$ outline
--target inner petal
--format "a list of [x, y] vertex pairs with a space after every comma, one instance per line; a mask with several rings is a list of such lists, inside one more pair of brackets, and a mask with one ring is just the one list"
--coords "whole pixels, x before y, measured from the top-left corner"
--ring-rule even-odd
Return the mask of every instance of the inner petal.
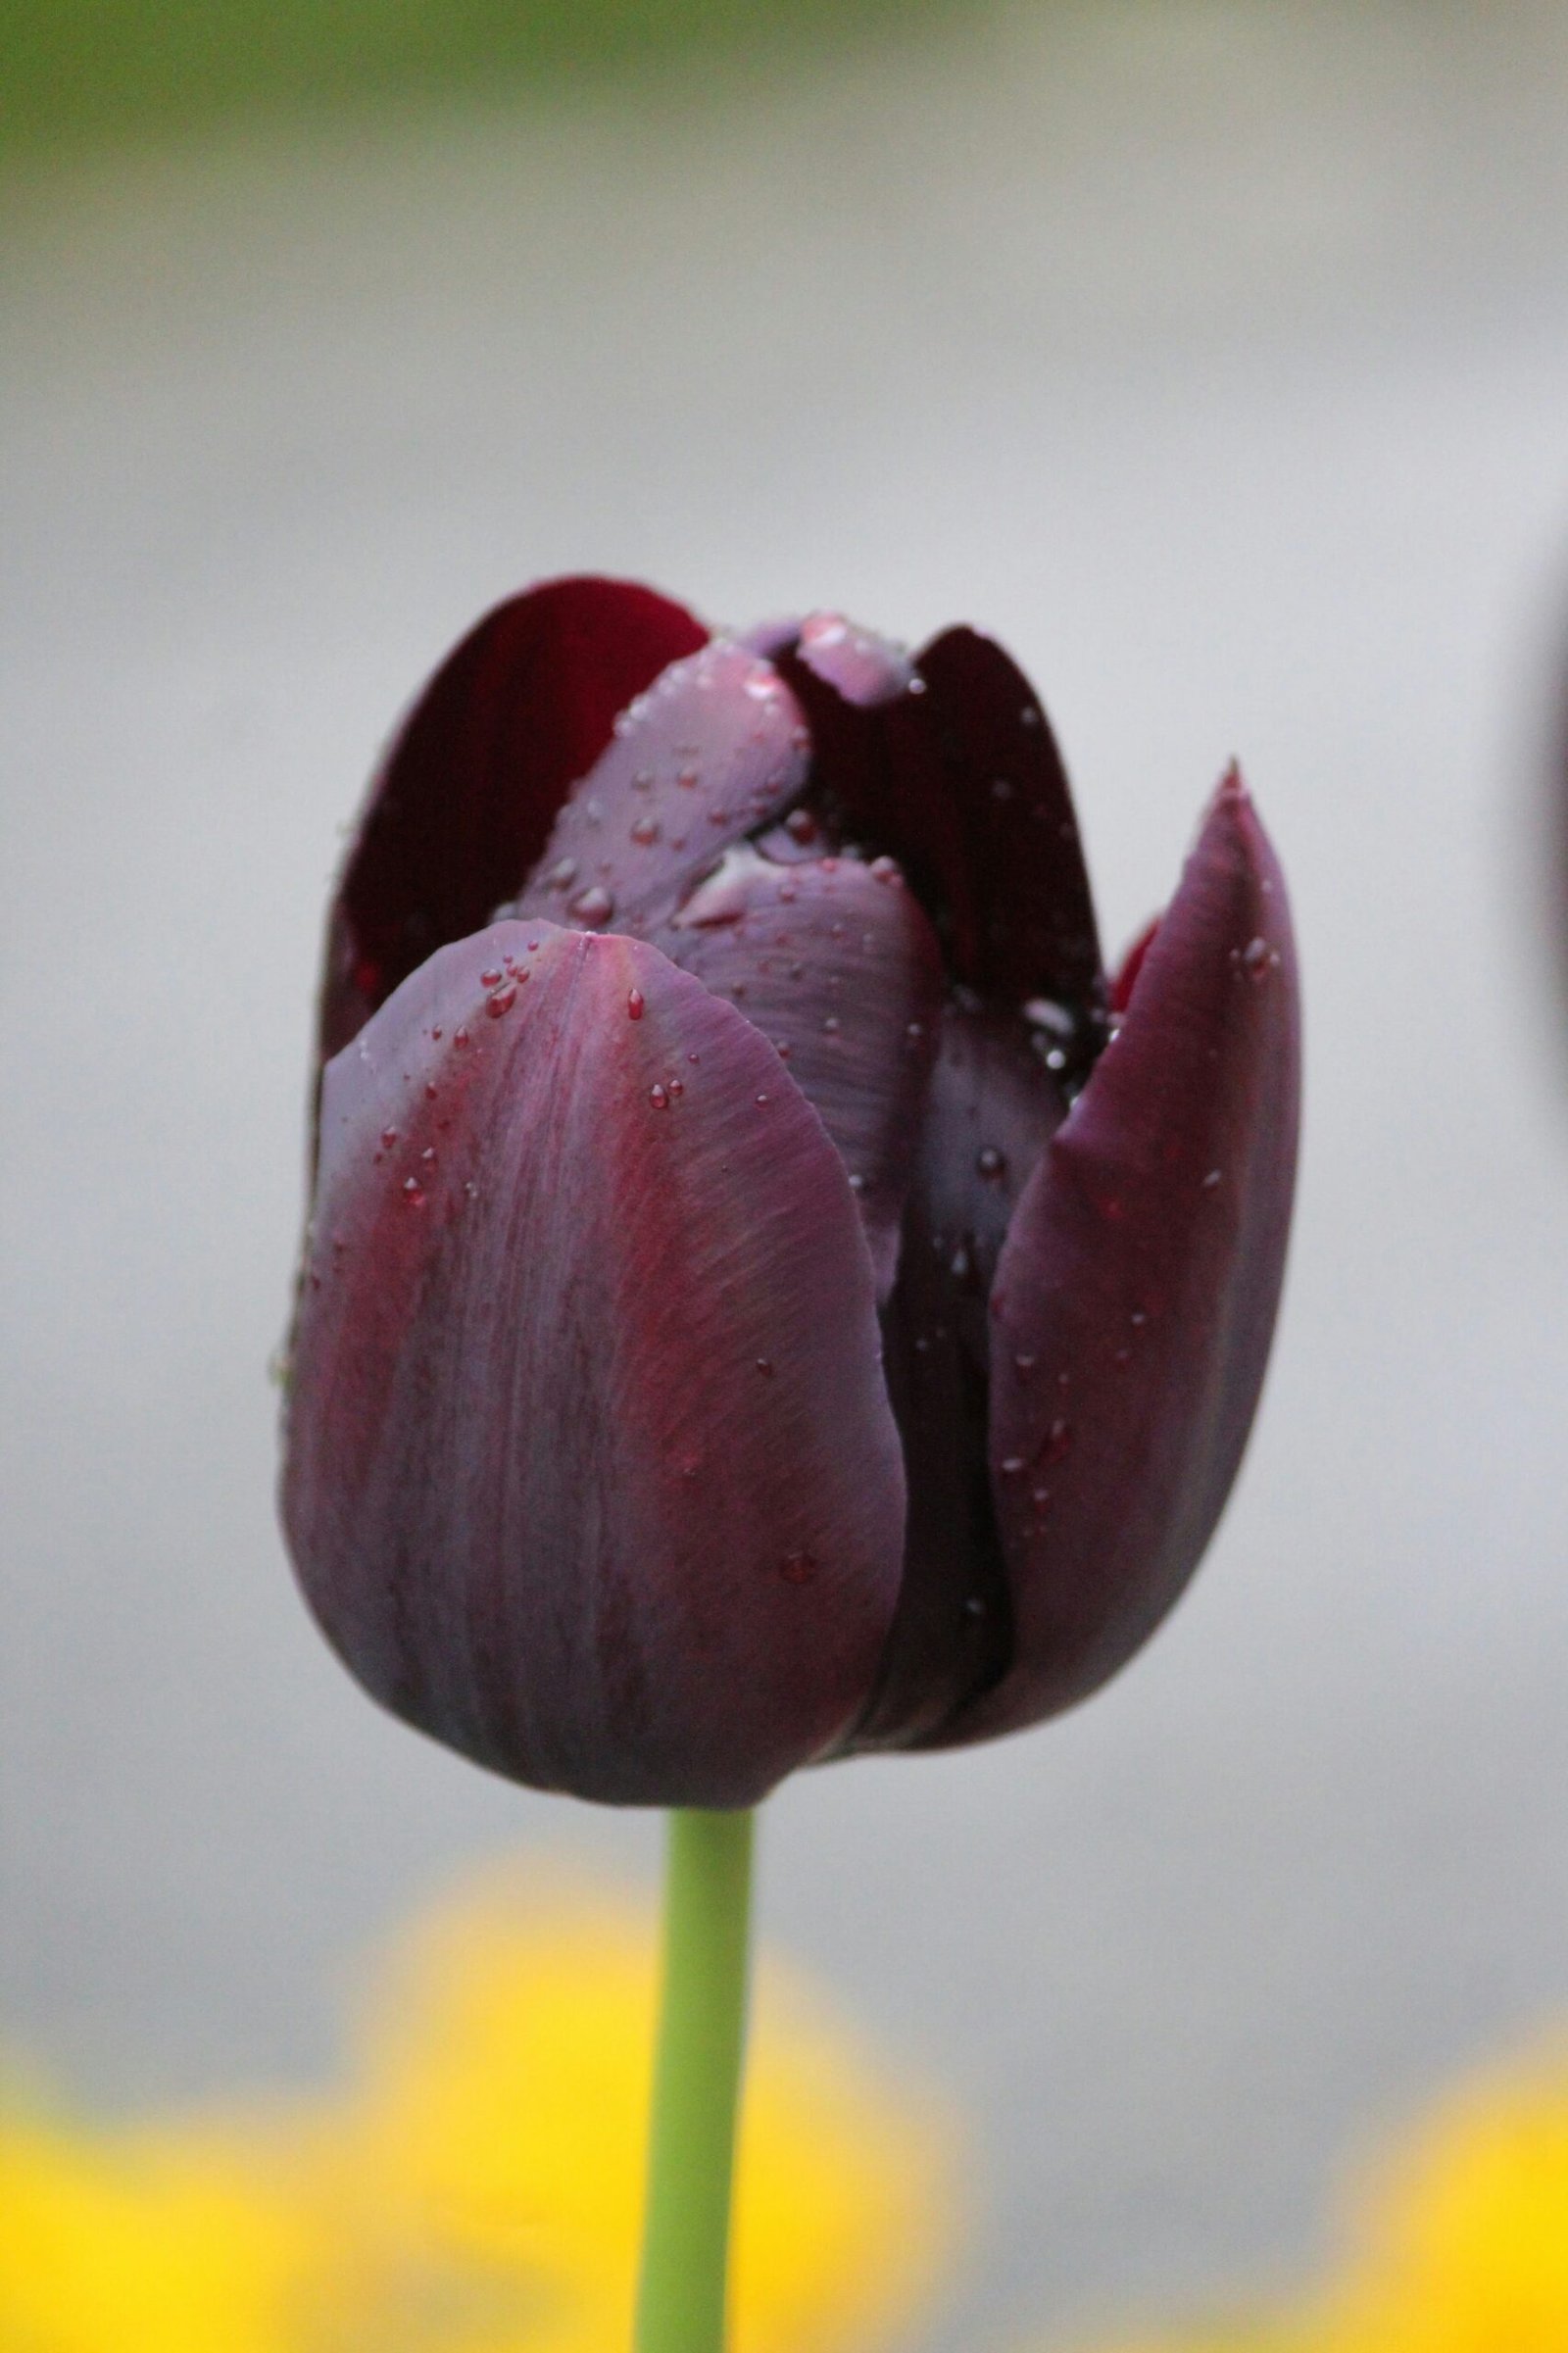
[[687, 659], [673, 663], [616, 718], [613, 738], [558, 814], [548, 842], [515, 907], [520, 915], [540, 915], [580, 928], [651, 935], [724, 849], [780, 816], [805, 784], [810, 751], [803, 712], [771, 664], [733, 641], [718, 639]]
[[731, 851], [655, 938], [669, 957], [736, 1005], [772, 1044], [820, 1116], [851, 1176], [872, 1255], [880, 1300], [892, 1289], [922, 1102], [935, 1049], [943, 984], [939, 950], [929, 922], [890, 858], [869, 865], [835, 856], [782, 866], [745, 844]]

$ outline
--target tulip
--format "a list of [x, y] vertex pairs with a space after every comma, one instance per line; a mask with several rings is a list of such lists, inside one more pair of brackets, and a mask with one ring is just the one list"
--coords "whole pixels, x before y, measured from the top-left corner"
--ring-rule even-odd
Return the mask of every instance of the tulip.
[[504, 603], [458, 646], [407, 716], [370, 792], [332, 907], [321, 1021], [315, 1200], [291, 1349], [283, 1516], [304, 1591], [330, 1642], [374, 1697], [431, 1735], [513, 1779], [608, 1802], [747, 1808], [797, 1766], [870, 1750], [954, 1747], [1034, 1724], [1084, 1698], [1131, 1657], [1183, 1591], [1227, 1500], [1258, 1398], [1281, 1285], [1298, 1140], [1298, 1010], [1290, 916], [1279, 867], [1238, 773], [1219, 784], [1167, 911], [1108, 984], [1066, 777], [1039, 701], [1005, 653], [970, 628], [950, 628], [912, 659], [832, 614], [723, 637], [643, 587], [573, 577]]

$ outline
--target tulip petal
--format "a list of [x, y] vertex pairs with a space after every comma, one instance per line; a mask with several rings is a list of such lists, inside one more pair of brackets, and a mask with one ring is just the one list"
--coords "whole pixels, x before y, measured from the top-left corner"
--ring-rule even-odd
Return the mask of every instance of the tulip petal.
[[412, 976], [325, 1073], [319, 1180], [291, 1369], [284, 1510], [294, 1561], [321, 1625], [362, 1683], [395, 1712], [506, 1775], [612, 1802], [735, 1806], [755, 1802], [788, 1770], [839, 1744], [869, 1691], [898, 1593], [905, 1508], [901, 1449], [881, 1378], [871, 1265], [847, 1178], [818, 1119], [759, 1031], [649, 944], [509, 921], [440, 952]]
[[908, 1744], [938, 1732], [958, 1706], [997, 1680], [1010, 1657], [1010, 1609], [987, 1462], [988, 1397], [994, 1371], [988, 1299], [1014, 1206], [1066, 1106], [1018, 1018], [953, 1002], [943, 1011], [939, 1052], [928, 1088], [895, 1294], [884, 1315], [888, 1387], [905, 1440], [908, 1499], [905, 1581], [875, 1700], [856, 1735], [857, 1747]]
[[698, 653], [672, 664], [617, 718], [612, 739], [571, 799], [561, 808], [536, 868], [517, 902], [517, 912], [648, 936], [726, 849], [786, 810], [807, 780], [808, 744], [801, 708], [770, 663], [731, 640], [715, 639]]
[[904, 863], [944, 937], [952, 969], [959, 981], [1013, 1002], [1053, 1000], [1070, 1015], [1069, 1071], [1081, 1079], [1102, 1044], [1104, 993], [1092, 897], [1065, 772], [1051, 728], [1028, 682], [1000, 646], [966, 626], [944, 632], [913, 662], [835, 617], [816, 615], [775, 659], [807, 710], [816, 753], [815, 777], [840, 813], [845, 838], [889, 851]]
[[1231, 1488], [1257, 1402], [1281, 1287], [1296, 1160], [1300, 1076], [1296, 955], [1282, 874], [1238, 775], [1230, 774], [1212, 804], [1170, 908], [1148, 946], [1122, 1026], [1025, 1189], [1002, 1254], [993, 1300], [996, 1348], [1030, 1360], [1030, 1378], [992, 1387], [992, 1461], [1015, 1624], [1012, 1667], [999, 1685], [947, 1728], [945, 1740], [980, 1740], [1043, 1718], [1084, 1697], [1124, 1664], [1178, 1597], [1206, 1544]]
[[657, 940], [673, 960], [738, 1006], [788, 1062], [791, 1077], [818, 1112], [851, 1176], [875, 1267], [879, 1299], [891, 1289], [898, 1260], [900, 1229], [944, 989], [940, 954], [929, 923], [891, 860], [874, 867], [836, 858], [780, 866], [748, 846], [738, 846], [691, 896]]
[[670, 662], [703, 645], [708, 632], [684, 608], [636, 584], [578, 575], [550, 581], [496, 607], [448, 656], [404, 721], [371, 790], [338, 887], [330, 923], [321, 1015], [321, 1057], [337, 1052], [390, 994], [435, 948], [470, 934], [518, 889], [540, 854], [563, 797], [599, 758], [617, 712]]

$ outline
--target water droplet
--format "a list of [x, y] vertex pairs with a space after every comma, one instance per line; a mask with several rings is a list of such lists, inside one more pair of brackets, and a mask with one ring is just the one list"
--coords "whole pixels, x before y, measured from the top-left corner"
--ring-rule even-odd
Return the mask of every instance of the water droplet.
[[482, 970], [479, 977], [481, 986], [487, 990], [496, 987], [502, 979], [502, 969], [498, 966], [492, 966]]
[[1203, 1190], [1216, 1190], [1223, 1182], [1222, 1171], [1217, 1168], [1207, 1172], [1201, 1181]]
[[424, 1149], [419, 1155], [421, 1163], [432, 1166], [437, 1160], [437, 1150], [432, 1146]]
[[806, 808], [797, 808], [788, 813], [784, 821], [787, 832], [799, 844], [808, 844], [816, 839], [819, 831], [816, 817]]
[[780, 1564], [780, 1575], [784, 1582], [797, 1587], [808, 1584], [816, 1575], [819, 1563], [808, 1549], [800, 1548], [786, 1552]]
[[1006, 1165], [1005, 1155], [997, 1148], [988, 1146], [981, 1149], [976, 1155], [976, 1170], [981, 1177], [988, 1180], [998, 1180], [1005, 1173]]
[[633, 988], [628, 991], [627, 1000], [627, 1011], [629, 1019], [636, 1021], [642, 1019], [645, 1009], [645, 999], [643, 994], [638, 988]]
[[1005, 803], [1014, 798], [1016, 789], [1012, 781], [1004, 776], [998, 776], [992, 780], [990, 788], [991, 798], [1000, 803]]
[[470, 1045], [470, 1035], [466, 1027], [459, 1027], [454, 1033], [454, 1047], [459, 1051], [466, 1051]]
[[1037, 1369], [1038, 1357], [1034, 1352], [1020, 1351], [1014, 1354], [1013, 1360], [1015, 1371], [1022, 1377], [1027, 1377]]
[[1149, 1319], [1147, 1311], [1140, 1309], [1135, 1309], [1131, 1312], [1129, 1320], [1134, 1328], [1141, 1328], [1147, 1324]]
[[1031, 1499], [1036, 1515], [1043, 1515], [1050, 1501], [1051, 1492], [1049, 1488], [1043, 1486], [1033, 1489]]
[[570, 888], [576, 878], [578, 870], [577, 860], [570, 857], [563, 857], [546, 876], [547, 887], [553, 891], [560, 892]]
[[684, 1455], [679, 1459], [678, 1466], [679, 1473], [683, 1480], [691, 1481], [696, 1479], [702, 1466], [702, 1458], [698, 1453], [692, 1452]]
[[841, 1021], [837, 1015], [829, 1014], [823, 1019], [822, 1029], [825, 1035], [837, 1035], [841, 1029]]
[[653, 1108], [661, 1110], [668, 1107], [669, 1096], [665, 1086], [656, 1083], [649, 1089], [649, 1101]]
[[424, 1094], [427, 1101], [436, 1101], [438, 1094], [438, 1090], [434, 1082], [426, 1081], [424, 1087]]
[[398, 1141], [399, 1131], [394, 1127], [388, 1126], [381, 1131], [380, 1140], [383, 1149], [388, 1150], [395, 1146]]
[[422, 1208], [425, 1202], [426, 1196], [416, 1179], [411, 1176], [404, 1182], [402, 1190], [405, 1201], [410, 1207], [416, 1209]]
[[768, 1095], [764, 1092], [759, 1092], [754, 1100], [759, 1107], [765, 1107], [769, 1101]]
[[925, 1037], [925, 1026], [920, 1020], [911, 1020], [906, 1024], [906, 1035], [910, 1042], [917, 1042]]
[[504, 986], [494, 990], [485, 1000], [485, 1008], [488, 1016], [493, 1019], [500, 1019], [510, 1010], [516, 1001], [517, 990], [515, 982], [509, 982]]
[[695, 1051], [689, 1051], [686, 1057], [688, 1063], [692, 1065], [696, 1065], [700, 1063], [700, 1054]]
[[1008, 1479], [1020, 1477], [1026, 1467], [1024, 1457], [1011, 1455], [1003, 1459], [1000, 1467], [1002, 1476]]
[[1046, 1465], [1053, 1465], [1062, 1460], [1070, 1450], [1073, 1443], [1072, 1425], [1065, 1418], [1059, 1417], [1051, 1423], [1040, 1458]]
[[983, 1597], [976, 1595], [966, 1596], [963, 1606], [964, 1615], [972, 1619], [979, 1619], [985, 1615], [987, 1606]]
[[793, 1051], [791, 1041], [787, 1040], [773, 1040], [775, 1050], [781, 1060], [790, 1060]]
[[869, 871], [876, 880], [888, 885], [902, 883], [903, 877], [902, 870], [897, 860], [886, 855], [875, 858], [870, 863]]
[[913, 697], [923, 696], [927, 691], [927, 682], [918, 675], [912, 675], [908, 682], [906, 690], [907, 694]]
[[696, 767], [684, 767], [677, 773], [676, 782], [678, 787], [688, 790], [695, 790], [699, 782], [699, 776]]
[[679, 1077], [672, 1077], [667, 1083], [667, 1091], [671, 1099], [678, 1099], [684, 1095], [684, 1083]]
[[758, 1371], [764, 1376], [771, 1377], [774, 1371], [773, 1360], [760, 1355], [755, 1361]]
[[866, 1178], [861, 1172], [851, 1172], [848, 1179], [852, 1192], [858, 1196], [864, 1193], [866, 1186]]
[[599, 883], [590, 886], [569, 903], [567, 911], [577, 923], [591, 929], [601, 928], [612, 919], [614, 911], [614, 902], [610, 893]]
[[967, 1279], [971, 1270], [971, 1259], [967, 1248], [960, 1244], [951, 1258], [949, 1272], [955, 1280], [963, 1281]]
[[433, 1026], [430, 1032], [431, 1039], [437, 1042], [443, 1037], [443, 1029], [439, 1026]]
[[1266, 941], [1260, 937], [1253, 937], [1242, 953], [1242, 962], [1251, 978], [1258, 981], [1265, 977], [1270, 967], [1270, 953]]
[[1029, 705], [1022, 708], [1019, 714], [1020, 725], [1030, 729], [1038, 728], [1042, 722], [1041, 712], [1035, 706]]

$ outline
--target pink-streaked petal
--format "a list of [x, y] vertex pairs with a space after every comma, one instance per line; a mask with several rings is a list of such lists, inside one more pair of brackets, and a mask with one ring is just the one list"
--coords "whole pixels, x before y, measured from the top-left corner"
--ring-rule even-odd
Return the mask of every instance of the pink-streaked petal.
[[1011, 1365], [997, 1365], [987, 1302], [1014, 1206], [1064, 1110], [1064, 1101], [1017, 1019], [952, 1003], [943, 1012], [939, 1054], [928, 1087], [896, 1290], [884, 1315], [887, 1379], [905, 1445], [909, 1498], [905, 1583], [874, 1703], [857, 1733], [856, 1746], [906, 1745], [937, 1734], [958, 1705], [998, 1677], [1009, 1658], [1010, 1613], [987, 1461], [988, 1395], [992, 1381], [1011, 1375]]
[[541, 852], [561, 802], [609, 742], [615, 714], [670, 662], [704, 645], [708, 632], [685, 609], [640, 585], [587, 575], [549, 581], [495, 608], [449, 655], [406, 717], [371, 789], [339, 883], [331, 913], [321, 1009], [321, 1058], [336, 1053], [384, 1000], [435, 948], [470, 934], [518, 889]]
[[1124, 1012], [1129, 1005], [1142, 967], [1159, 927], [1159, 917], [1151, 919], [1132, 941], [1110, 983], [1108, 998], [1111, 1010], [1117, 1013]]
[[994, 1297], [994, 1345], [1000, 1357], [1027, 1358], [1029, 1378], [992, 1386], [992, 1464], [1010, 1585], [1015, 1645], [1008, 1675], [948, 1729], [953, 1740], [985, 1738], [1055, 1713], [1098, 1688], [1138, 1648], [1179, 1595], [1208, 1542], [1232, 1485], [1258, 1399], [1281, 1286], [1296, 1163], [1299, 1076], [1298, 996], [1290, 915], [1280, 867], [1235, 772], [1222, 785], [1137, 979], [1124, 1022], [1023, 1194], [1001, 1258]]
[[898, 1258], [899, 1234], [944, 988], [940, 953], [928, 921], [891, 860], [874, 867], [836, 858], [782, 867], [744, 844], [731, 851], [657, 938], [670, 957], [739, 1008], [786, 1059], [792, 1078], [821, 1117], [856, 1190], [882, 1298], [891, 1289]]
[[808, 742], [801, 709], [770, 663], [730, 640], [717, 638], [700, 652], [669, 666], [616, 720], [612, 741], [562, 809], [516, 909], [594, 929], [617, 929], [645, 936], [667, 916], [728, 845], [770, 823], [800, 792], [808, 773]]
[[760, 1032], [646, 943], [509, 921], [436, 954], [399, 991], [325, 1072], [318, 1186], [292, 1362], [283, 1507], [295, 1563], [322, 1627], [358, 1677], [385, 1705], [457, 1748], [514, 1778], [618, 1803], [751, 1804], [790, 1769], [839, 1744], [869, 1691], [898, 1592], [905, 1509], [901, 1449], [883, 1387], [870, 1260], [847, 1178], [818, 1119]]
[[778, 653], [778, 666], [799, 694], [812, 730], [815, 785], [846, 839], [888, 851], [903, 862], [941, 931], [951, 970], [960, 981], [1001, 1002], [1052, 1001], [1068, 1014], [1070, 1076], [1085, 1076], [1103, 1039], [1103, 987], [1093, 903], [1065, 772], [1050, 726], [1029, 683], [1002, 648], [970, 628], [953, 628], [935, 639], [913, 662], [833, 616], [814, 616], [816, 623], [844, 631], [824, 648], [808, 644], [808, 621], [795, 647]]

